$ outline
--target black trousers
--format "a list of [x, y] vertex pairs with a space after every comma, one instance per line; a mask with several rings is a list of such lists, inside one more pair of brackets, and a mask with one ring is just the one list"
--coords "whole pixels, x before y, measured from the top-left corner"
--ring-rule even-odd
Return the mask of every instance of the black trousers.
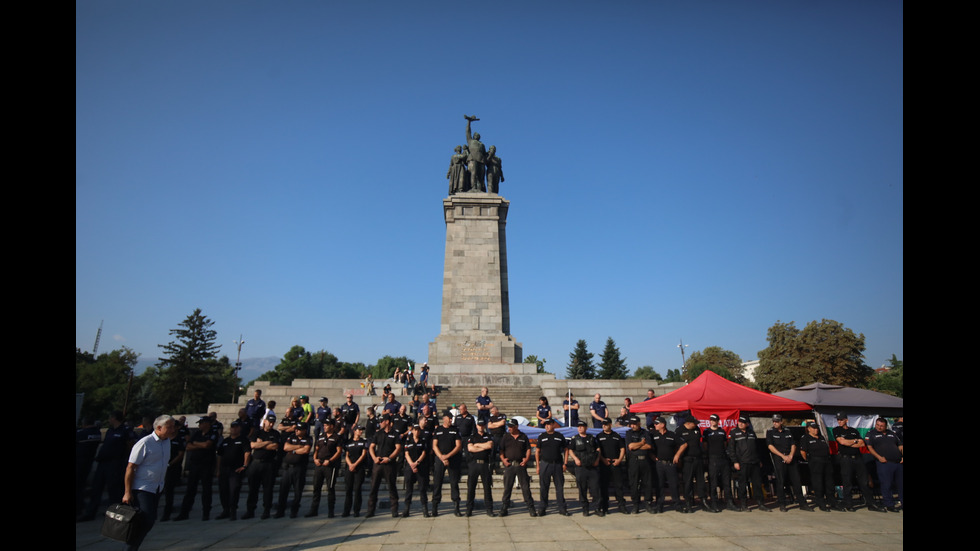
[[247, 512], [254, 512], [258, 503], [259, 491], [263, 491], [263, 504], [265, 512], [271, 510], [273, 502], [274, 486], [276, 474], [276, 461], [270, 461], [266, 462], [258, 461], [254, 461], [249, 464], [247, 479], [248, 479], [249, 491], [247, 498]]
[[682, 461], [682, 476], [684, 496], [689, 506], [694, 503], [694, 499], [695, 487], [698, 496], [705, 502], [707, 499], [704, 464], [701, 456], [695, 456], [691, 457], [685, 457]]
[[575, 475], [578, 488], [579, 501], [583, 510], [588, 510], [589, 504], [587, 492], [592, 495], [592, 502], [593, 506], [597, 506], [601, 501], [601, 496], [599, 486], [599, 475], [598, 471], [595, 467], [577, 466], [575, 469]]
[[600, 460], [599, 471], [599, 477], [600, 499], [599, 507], [604, 511], [608, 511], [610, 499], [610, 487], [617, 500], [617, 503], [621, 505], [625, 503], [623, 488], [623, 481], [624, 477], [623, 466], [606, 465]]
[[413, 472], [409, 464], [405, 461], [403, 473], [405, 488], [405, 497], [404, 502], [407, 510], [410, 506], [412, 501], [414, 489], [417, 483], [419, 492], [419, 500], [423, 507], [426, 507], [428, 502], [429, 472], [429, 467], [427, 462], [420, 464], [417, 472]]
[[372, 473], [372, 477], [368, 502], [368, 513], [373, 514], [376, 508], [378, 499], [378, 494], [381, 482], [385, 481], [389, 490], [389, 496], [392, 512], [396, 512], [398, 508], [398, 491], [396, 481], [396, 475], [395, 464], [391, 463], [376, 463], [373, 468]]
[[638, 507], [640, 503], [642, 490], [642, 497], [648, 504], [652, 503], [653, 496], [654, 478], [653, 469], [647, 455], [629, 457], [628, 463], [629, 485], [631, 495], [631, 499], [634, 507]]
[[313, 490], [313, 494], [311, 502], [311, 511], [318, 511], [322, 494], [323, 486], [326, 485], [327, 491], [327, 501], [328, 513], [333, 514], [336, 502], [336, 485], [339, 467], [335, 462], [328, 465], [314, 466]]
[[467, 492], [466, 505], [467, 511], [472, 511], [474, 506], [476, 489], [478, 481], [482, 481], [483, 486], [484, 502], [487, 510], [493, 510], [492, 484], [489, 466], [489, 462], [485, 460], [471, 460], [468, 465]]
[[296, 514], [300, 507], [302, 490], [305, 485], [307, 464], [303, 463], [294, 464], [284, 463], [283, 467], [283, 471], [280, 482], [277, 513], [282, 513], [285, 511], [290, 490], [292, 490], [294, 497], [290, 507], [291, 514]]
[[740, 468], [738, 472], [739, 493], [743, 504], [747, 503], [749, 496], [748, 484], [751, 482], [753, 489], [753, 493], [757, 503], [762, 504], [764, 496], [761, 474], [761, 466], [757, 463], [747, 463], [743, 462], [738, 464]]
[[802, 486], [798, 466], [795, 460], [791, 463], [787, 464], [778, 456], [771, 455], [776, 479], [776, 488], [777, 500], [780, 505], [786, 505], [789, 501], [786, 497], [786, 488], [787, 483], [791, 484], [791, 488], [796, 497], [797, 502], [802, 506], [806, 506], [806, 498], [802, 491]]
[[213, 488], [213, 480], [215, 465], [211, 461], [203, 464], [197, 463], [192, 463], [188, 464], [188, 475], [186, 491], [181, 506], [181, 514], [185, 515], [189, 513], [193, 505], [196, 496], [198, 485], [201, 484], [202, 504], [203, 512], [206, 514], [210, 512], [212, 504]]
[[509, 505], [515, 480], [520, 484], [524, 500], [529, 509], [534, 508], [534, 502], [530, 488], [530, 479], [526, 466], [522, 467], [518, 462], [511, 462], [511, 465], [504, 468], [503, 488], [504, 486], [501, 509], [506, 510]]
[[725, 500], [732, 500], [731, 471], [731, 464], [729, 459], [724, 456], [709, 456], [708, 463], [708, 469], [710, 492], [713, 499], [717, 497], [717, 489], [720, 484], [722, 490], [722, 494]]
[[657, 479], [659, 483], [657, 485], [657, 506], [661, 508], [664, 504], [664, 486], [670, 486], [670, 494], [674, 499], [675, 508], [681, 501], [680, 488], [680, 477], [677, 473], [677, 465], [672, 461], [663, 461], [657, 460], [656, 464], [657, 468]]
[[362, 501], [361, 489], [366, 475], [366, 471], [363, 467], [359, 467], [353, 472], [346, 470], [345, 473], [346, 493], [343, 511], [344, 516], [352, 512], [356, 515], [360, 513]]
[[223, 511], [230, 512], [237, 510], [242, 485], [245, 478], [245, 471], [237, 472], [233, 469], [229, 467], [221, 467], [219, 471], [218, 483], [219, 491], [219, 498]]
[[548, 463], [542, 461], [540, 465], [540, 491], [541, 511], [547, 509], [548, 505], [548, 498], [551, 484], [555, 483], [555, 492], [559, 512], [563, 513], [567, 511], [566, 503], [564, 495], [564, 475], [561, 463]]
[[868, 473], [863, 458], [859, 455], [855, 456], [839, 455], [840, 467], [843, 490], [843, 502], [845, 507], [851, 507], [855, 477], [867, 505], [875, 504], [873, 497], [868, 481]]
[[448, 467], [436, 457], [433, 467], [433, 490], [432, 501], [435, 507], [441, 502], [443, 481], [448, 471], [451, 493], [451, 498], [454, 503], [460, 502], [460, 490], [459, 486], [461, 477], [460, 463], [458, 459], [450, 459]]
[[813, 489], [816, 504], [820, 507], [824, 507], [828, 506], [836, 508], [837, 502], [834, 493], [833, 471], [831, 463], [828, 458], [818, 458], [811, 456], [808, 464], [810, 475], [810, 482]]

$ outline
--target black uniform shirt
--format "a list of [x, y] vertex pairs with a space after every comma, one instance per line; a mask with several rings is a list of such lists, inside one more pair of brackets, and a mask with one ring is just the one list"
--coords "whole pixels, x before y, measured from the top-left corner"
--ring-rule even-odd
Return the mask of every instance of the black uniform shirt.
[[625, 448], [625, 439], [615, 432], [610, 433], [602, 432], [596, 436], [602, 458], [613, 460], [619, 459], [620, 451]]
[[[283, 464], [298, 465], [306, 465], [309, 461], [309, 453], [300, 453], [296, 450], [287, 452], [283, 460]], [[293, 445], [306, 446], [311, 445], [312, 441], [309, 435], [304, 436], [300, 436], [296, 433], [292, 433], [287, 437], [286, 442]]]
[[806, 453], [807, 461], [829, 460], [829, 450], [828, 443], [821, 436], [814, 437], [807, 434], [802, 437], [799, 442], [800, 450]]
[[626, 433], [624, 438], [628, 455], [632, 457], [641, 456], [647, 456], [652, 450], [630, 450], [629, 444], [640, 442], [651, 443], [648, 432], [643, 429], [634, 430], [630, 429]]
[[336, 434], [323, 434], [317, 441], [315, 453], [315, 457], [321, 461], [325, 461], [333, 457], [341, 443], [342, 437]]
[[466, 439], [471, 435], [476, 433], [476, 420], [471, 414], [467, 413], [466, 416], [460, 415], [455, 418], [454, 423], [462, 439]]
[[217, 450], [217, 455], [222, 458], [220, 468], [234, 470], [244, 465], [245, 454], [250, 452], [249, 442], [246, 436], [240, 435], [236, 438], [229, 437], [223, 440]]
[[[347, 457], [351, 463], [356, 463], [361, 456], [365, 453], [367, 453], [367, 440], [363, 438], [357, 440], [350, 440], [345, 446]], [[360, 464], [359, 468], [364, 469], [370, 460], [369, 458]]]
[[715, 458], [727, 455], [728, 434], [720, 427], [713, 429], [709, 427], [702, 434], [702, 440], [705, 449], [709, 457]]
[[750, 430], [744, 430], [736, 428], [731, 431], [729, 438], [729, 455], [733, 462], [738, 463], [747, 463], [754, 464], [760, 461], [756, 444], [757, 439], [755, 433]]
[[537, 441], [537, 446], [540, 451], [540, 456], [542, 461], [552, 463], [561, 463], [564, 459], [564, 451], [567, 446], [567, 442], [565, 438], [561, 433], [555, 432], [551, 434], [546, 432], [539, 435]]
[[507, 432], [501, 439], [500, 444], [501, 452], [508, 461], [517, 462], [523, 461], [527, 452], [530, 448], [530, 442], [527, 436], [523, 433], [519, 433], [516, 438]]
[[387, 456], [391, 456], [395, 451], [400, 442], [399, 435], [392, 430], [387, 431], [389, 432], [380, 431], [376, 434], [372, 442], [375, 446], [375, 455], [379, 460]]
[[[253, 442], [261, 441], [266, 442], [272, 441], [279, 442], [281, 438], [277, 430], [270, 430], [268, 431], [260, 429], [254, 433], [250, 440]], [[277, 450], [261, 449], [255, 449], [253, 452], [253, 460], [264, 462], [270, 462], [274, 460], [277, 453]]]
[[867, 445], [873, 448], [877, 454], [883, 456], [889, 463], [898, 463], [902, 461], [902, 453], [899, 449], [903, 444], [893, 431], [886, 429], [883, 433], [876, 430], [869, 431], [866, 436], [866, 441]]
[[[849, 426], [846, 428], [838, 426], [832, 429], [832, 434], [835, 440], [841, 437], [848, 440], [860, 440], [862, 439], [859, 432], [854, 428]], [[848, 446], [839, 446], [839, 454], [845, 456], [860, 456], [860, 449]]]
[[429, 451], [430, 447], [429, 442], [423, 437], [417, 440], [410, 434], [405, 440], [403, 444], [406, 457], [411, 459], [413, 461], [417, 461], [419, 457], [421, 457], [423, 453]]
[[457, 443], [461, 442], [461, 438], [458, 430], [452, 426], [448, 428], [440, 426], [433, 432], [434, 441], [440, 453], [444, 455], [449, 453], [456, 447]]
[[[488, 433], [484, 432], [481, 436], [480, 432], [476, 432], [469, 437], [467, 444], [482, 444], [488, 442], [492, 442], [492, 438]], [[470, 456], [471, 460], [480, 460], [484, 461], [488, 460], [492, 452], [493, 448], [477, 452], [470, 452]]]
[[775, 427], [770, 427], [766, 433], [766, 441], [767, 447], [771, 445], [775, 447], [781, 454], [789, 454], [795, 442], [791, 433], [785, 426], [780, 430], [776, 430]]
[[662, 461], [672, 461], [681, 443], [672, 431], [667, 430], [662, 434], [658, 431], [653, 431], [650, 436], [651, 442], [654, 447], [655, 456]]
[[187, 459], [189, 463], [200, 464], [213, 463], [216, 457], [215, 453], [218, 442], [219, 436], [212, 431], [204, 432], [197, 428], [188, 439], [188, 443], [201, 443], [209, 441], [213, 443], [212, 447], [204, 449], [192, 449], [187, 452]]
[[701, 438], [702, 436], [700, 428], [696, 425], [691, 429], [689, 429], [683, 425], [676, 430], [675, 434], [681, 443], [687, 443], [686, 447], [684, 457], [700, 458], [702, 454]]
[[582, 467], [593, 467], [598, 456], [598, 443], [594, 436], [587, 434], [583, 436], [577, 434], [571, 438], [569, 445], [569, 449], [574, 452]]

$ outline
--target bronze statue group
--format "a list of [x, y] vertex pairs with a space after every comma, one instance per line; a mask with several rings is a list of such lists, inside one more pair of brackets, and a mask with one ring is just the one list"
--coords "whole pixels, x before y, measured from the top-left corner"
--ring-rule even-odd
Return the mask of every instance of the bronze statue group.
[[491, 144], [489, 151], [480, 140], [480, 133], [471, 133], [471, 123], [480, 119], [464, 115], [467, 121], [466, 132], [466, 145], [456, 146], [455, 151], [451, 158], [450, 165], [447, 175], [449, 182], [449, 195], [467, 192], [481, 192], [499, 194], [499, 184], [504, 181], [501, 159], [496, 154], [496, 147]]

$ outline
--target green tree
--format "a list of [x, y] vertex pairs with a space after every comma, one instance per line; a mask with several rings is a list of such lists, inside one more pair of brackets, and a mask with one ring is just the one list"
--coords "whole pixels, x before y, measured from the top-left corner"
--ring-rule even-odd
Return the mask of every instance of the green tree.
[[593, 361], [594, 354], [587, 351], [587, 342], [583, 339], [578, 341], [574, 350], [570, 354], [570, 361], [567, 368], [567, 373], [566, 377], [569, 379], [595, 379], [595, 368]]
[[651, 366], [647, 365], [639, 368], [635, 371], [631, 378], [636, 379], [644, 379], [651, 380], [662, 381], [663, 377]]
[[903, 382], [903, 361], [898, 359], [894, 353], [889, 361], [889, 370], [881, 373], [876, 373], [869, 382], [868, 388], [876, 391], [893, 395], [899, 397], [904, 398]]
[[205, 411], [210, 402], [228, 402], [234, 388], [239, 384], [229, 360], [226, 356], [216, 357], [221, 345], [214, 344], [218, 335], [212, 328], [214, 322], [202, 314], [199, 308], [169, 332], [173, 339], [169, 344], [159, 346], [165, 353], [158, 363], [158, 375], [154, 381], [154, 396], [166, 411], [198, 412]]
[[129, 380], [140, 354], [126, 347], [120, 349], [101, 354], [96, 358], [90, 353], [81, 351], [76, 348], [76, 392], [85, 394], [81, 412], [83, 417], [95, 419], [106, 419], [112, 411], [126, 409], [126, 396]]
[[668, 369], [667, 371], [666, 378], [662, 381], [663, 383], [682, 382], [683, 380], [681, 369]]
[[529, 355], [524, 357], [524, 363], [531, 363], [536, 364], [536, 372], [539, 374], [543, 374], [548, 373], [544, 368], [545, 364], [547, 360], [543, 358], [539, 358], [535, 355]]
[[613, 379], [626, 379], [629, 372], [624, 358], [621, 358], [621, 354], [613, 339], [608, 337], [605, 347], [600, 357], [598, 378], [610, 380]]
[[796, 328], [794, 322], [784, 323], [778, 322], [768, 330], [769, 347], [759, 352], [759, 365], [754, 378], [764, 392], [775, 392], [815, 382], [848, 386], [864, 387], [874, 372], [864, 362], [865, 339], [863, 334], [855, 334], [852, 330], [833, 320], [824, 319], [819, 322], [813, 320], [801, 330]]
[[[409, 364], [415, 365], [414, 361], [404, 356], [398, 357], [393, 357], [387, 355], [379, 359], [377, 363], [369, 368], [376, 383], [392, 376], [396, 369], [406, 369]], [[382, 387], [385, 385], [379, 385]]]
[[717, 346], [706, 347], [703, 351], [696, 351], [692, 353], [685, 363], [683, 374], [685, 381], [691, 381], [706, 370], [712, 371], [730, 380], [741, 383], [744, 379], [742, 375], [742, 361], [738, 354]]

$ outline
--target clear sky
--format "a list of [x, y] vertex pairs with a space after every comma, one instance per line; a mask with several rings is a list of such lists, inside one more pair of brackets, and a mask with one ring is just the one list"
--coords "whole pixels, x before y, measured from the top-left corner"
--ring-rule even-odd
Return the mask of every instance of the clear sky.
[[751, 361], [766, 344], [766, 330], [776, 322], [834, 319], [866, 337], [866, 362], [875, 367], [903, 349], [903, 3], [887, 0], [807, 2], [542, 1], [452, 2], [325, 1], [321, 2], [215, 1], [138, 2], [105, 0], [76, 2], [76, 347], [90, 351], [100, 320], [105, 323], [100, 352], [125, 345], [153, 360], [178, 323], [198, 307], [213, 320], [223, 352], [235, 359], [234, 340], [244, 333], [243, 358], [281, 356], [294, 344], [368, 364], [387, 354], [426, 360], [427, 346], [439, 333], [445, 228], [442, 211], [450, 155], [465, 140], [464, 114], [479, 116], [474, 128], [504, 161], [501, 194], [511, 202], [507, 226], [512, 334], [561, 377], [577, 339], [586, 339], [597, 360], [607, 337], [614, 337], [631, 369], [650, 364], [662, 374], [680, 366], [679, 339], [692, 351], [719, 345]]

